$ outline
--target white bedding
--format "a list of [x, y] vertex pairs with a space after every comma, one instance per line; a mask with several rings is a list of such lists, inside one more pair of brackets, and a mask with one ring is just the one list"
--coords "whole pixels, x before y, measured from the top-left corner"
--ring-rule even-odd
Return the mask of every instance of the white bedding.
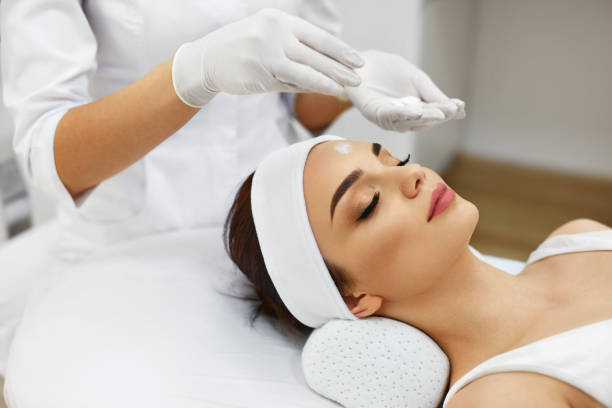
[[[32, 275], [38, 276], [10, 351], [5, 388], [5, 395], [10, 408], [135, 407], [250, 407], [299, 407], [320, 408], [340, 406], [312, 392], [305, 382], [300, 364], [301, 348], [305, 339], [289, 339], [281, 335], [265, 320], [258, 320], [253, 329], [248, 325], [249, 303], [215, 292], [239, 287], [245, 280], [232, 266], [223, 252], [220, 229], [204, 229], [169, 233], [120, 244], [104, 250], [85, 262]], [[486, 260], [511, 273], [518, 273], [525, 263], [486, 255]], [[8, 256], [0, 250], [0, 284], [10, 280], [2, 262]], [[23, 244], [21, 257], [37, 253], [37, 247]]]

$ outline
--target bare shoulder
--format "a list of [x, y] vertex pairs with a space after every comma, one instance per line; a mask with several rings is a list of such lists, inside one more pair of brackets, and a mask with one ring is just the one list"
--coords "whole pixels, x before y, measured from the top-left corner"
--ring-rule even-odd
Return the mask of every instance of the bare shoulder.
[[586, 218], [580, 218], [568, 222], [555, 229], [546, 239], [557, 235], [568, 234], [572, 234], [584, 232], [607, 230], [612, 228], [609, 226], [594, 220]]
[[454, 395], [448, 403], [446, 408], [483, 408], [487, 407], [508, 408], [520, 407], [525, 408], [570, 408], [571, 406], [561, 393], [556, 392], [545, 384], [551, 379], [539, 378], [535, 381], [531, 378], [525, 378], [534, 376], [544, 377], [538, 374], [512, 372], [491, 374], [480, 378], [469, 384]]

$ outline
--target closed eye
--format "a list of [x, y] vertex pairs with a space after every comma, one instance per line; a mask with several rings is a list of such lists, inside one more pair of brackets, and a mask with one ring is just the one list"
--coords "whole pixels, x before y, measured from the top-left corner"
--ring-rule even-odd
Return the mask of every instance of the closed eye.
[[408, 156], [405, 160], [401, 161], [396, 165], [398, 166], [403, 166], [407, 163], [409, 162], [410, 158], [410, 154], [408, 154]]
[[360, 221], [368, 217], [374, 210], [379, 200], [380, 193], [376, 192], [373, 197], [370, 203], [356, 221]]
[[[380, 197], [380, 193], [378, 192], [376, 193], [375, 193], [370, 203], [364, 210], [360, 216], [358, 217], [357, 221], [361, 221], [365, 219], [373, 212], [375, 208], [378, 203]], [[408, 154], [407, 158], [397, 163], [397, 166], [403, 166], [409, 162], [411, 154]]]

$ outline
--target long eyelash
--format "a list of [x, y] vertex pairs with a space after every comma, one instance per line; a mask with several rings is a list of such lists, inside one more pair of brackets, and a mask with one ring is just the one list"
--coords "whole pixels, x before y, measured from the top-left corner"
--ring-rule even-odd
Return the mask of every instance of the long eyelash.
[[398, 166], [403, 166], [407, 163], [409, 162], [410, 158], [410, 154], [408, 154], [408, 156], [405, 160], [401, 161], [396, 165]]
[[368, 217], [369, 214], [373, 211], [377, 204], [379, 200], [379, 192], [376, 192], [372, 200], [362, 213], [357, 220], [358, 221], [362, 220]]

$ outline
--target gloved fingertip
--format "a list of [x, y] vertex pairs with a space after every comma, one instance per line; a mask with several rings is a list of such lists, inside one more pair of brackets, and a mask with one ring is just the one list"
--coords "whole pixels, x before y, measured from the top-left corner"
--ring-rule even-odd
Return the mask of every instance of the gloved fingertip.
[[456, 104], [456, 105], [458, 109], [455, 119], [461, 119], [465, 118], [465, 102], [461, 100], [456, 98], [452, 98], [451, 101]]
[[465, 102], [463, 100], [456, 98], [451, 98], [451, 101], [454, 103], [461, 109], [465, 107]]
[[[426, 108], [439, 111], [443, 113], [444, 117], [443, 119], [448, 120], [454, 118], [458, 111], [458, 106], [449, 99], [444, 102], [434, 102], [425, 104]], [[433, 116], [437, 115], [437, 113], [432, 113]]]
[[408, 110], [402, 119], [402, 120], [406, 121], [413, 121], [418, 120], [422, 118], [422, 113], [418, 113], [409, 111]]
[[421, 120], [422, 119], [426, 121], [431, 121], [442, 120], [446, 119], [446, 116], [440, 109], [431, 107], [425, 107], [424, 110]]
[[347, 60], [348, 61], [350, 65], [356, 68], [360, 68], [364, 66], [365, 64], [365, 59], [355, 51], [350, 51], [345, 54], [346, 61]]
[[352, 82], [350, 86], [356, 87], [361, 85], [362, 81], [362, 79], [361, 77], [357, 75], [355, 78], [352, 78]]
[[455, 118], [457, 114], [459, 109], [458, 106], [451, 102], [448, 102], [450, 103], [444, 105], [441, 109], [445, 115], [445, 119], [450, 119]]
[[423, 106], [407, 106], [403, 108], [406, 113], [406, 119], [413, 120], [420, 119], [423, 117], [424, 111], [422, 107]]

